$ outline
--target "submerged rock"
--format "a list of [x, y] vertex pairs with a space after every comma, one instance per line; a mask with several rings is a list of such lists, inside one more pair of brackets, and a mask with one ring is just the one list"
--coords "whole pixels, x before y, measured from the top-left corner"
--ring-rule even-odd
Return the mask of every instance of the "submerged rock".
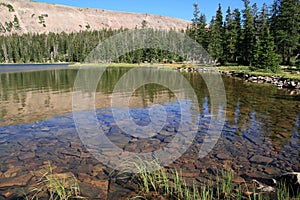
[[31, 174], [25, 174], [17, 177], [9, 178], [1, 178], [0, 184], [0, 188], [7, 188], [19, 186], [22, 187], [27, 185], [30, 180], [31, 180], [32, 176]]
[[257, 155], [255, 155], [251, 157], [250, 160], [252, 162], [260, 164], [267, 164], [273, 161], [273, 159], [268, 157]]

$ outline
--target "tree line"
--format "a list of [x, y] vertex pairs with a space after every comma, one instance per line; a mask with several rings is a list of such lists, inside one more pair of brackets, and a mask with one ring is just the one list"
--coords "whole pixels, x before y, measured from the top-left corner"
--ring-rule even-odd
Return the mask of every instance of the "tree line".
[[274, 0], [273, 4], [268, 6], [265, 3], [260, 10], [255, 2], [252, 6], [249, 0], [243, 0], [244, 6], [243, 10], [228, 8], [224, 19], [220, 3], [217, 12], [208, 25], [205, 15], [200, 13], [198, 4], [194, 4], [194, 17], [192, 20], [192, 25], [188, 28], [187, 33], [203, 46], [210, 54], [215, 59], [222, 65], [230, 64], [251, 66], [252, 69], [276, 72], [280, 69], [278, 64], [287, 65], [292, 65], [299, 64], [300, 54], [300, 0]]
[[[220, 3], [215, 15], [208, 24], [205, 15], [200, 13], [199, 5], [194, 3], [194, 16], [191, 24], [187, 29], [182, 31], [202, 45], [203, 48], [206, 49], [216, 62], [222, 65], [244, 65], [251, 66], [251, 69], [276, 72], [280, 69], [279, 64], [288, 65], [300, 64], [300, 40], [300, 0], [274, 0], [273, 4], [269, 6], [265, 4], [259, 9], [256, 4], [250, 5], [250, 0], [243, 0], [244, 4], [244, 10], [228, 8], [224, 18]], [[125, 29], [116, 30], [108, 29], [93, 31], [88, 30], [75, 33], [54, 33], [42, 34], [30, 33], [19, 35], [15, 34], [3, 36], [5, 35], [0, 36], [0, 63], [34, 63], [57, 62], [84, 62], [86, 57], [99, 43], [116, 34], [127, 30]], [[138, 63], [143, 62], [184, 62], [184, 58], [167, 51], [155, 49], [140, 49], [117, 58], [114, 62]], [[154, 37], [150, 42], [157, 42]], [[118, 47], [111, 47], [112, 52]], [[159, 31], [151, 30], [154, 34]], [[174, 32], [174, 30], [170, 30], [168, 34]]]
[[[115, 30], [109, 29], [104, 29], [102, 30], [98, 30], [90, 31], [88, 30], [75, 33], [51, 33], [45, 34], [29, 33], [20, 35], [14, 34], [7, 36], [0, 36], [0, 63], [40, 63], [63, 62], [84, 62], [87, 57], [99, 44], [112, 36], [128, 30], [124, 29]], [[105, 50], [110, 51], [105, 54], [113, 55], [118, 53], [118, 49], [122, 48], [123, 52], [129, 52], [118, 57], [114, 60], [109, 60], [109, 62], [122, 63], [127, 63], [158, 62], [160, 63], [183, 62], [183, 57], [174, 53], [170, 52], [166, 50], [146, 48], [145, 49], [138, 49], [132, 52], [125, 45], [121, 47], [125, 40], [118, 43], [110, 43], [111, 46], [107, 46]], [[167, 39], [173, 35], [176, 35], [176, 31], [172, 30], [163, 32], [158, 30], [150, 29], [148, 31], [149, 38], [148, 36], [144, 42], [146, 47], [150, 44], [157, 43], [161, 37], [161, 33]], [[172, 43], [167, 45], [172, 46]]]

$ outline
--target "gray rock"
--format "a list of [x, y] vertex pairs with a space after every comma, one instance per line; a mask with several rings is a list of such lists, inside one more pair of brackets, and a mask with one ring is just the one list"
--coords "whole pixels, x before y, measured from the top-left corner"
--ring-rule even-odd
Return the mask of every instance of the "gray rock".
[[280, 80], [277, 84], [277, 87], [282, 88], [284, 85], [285, 84], [281, 81]]

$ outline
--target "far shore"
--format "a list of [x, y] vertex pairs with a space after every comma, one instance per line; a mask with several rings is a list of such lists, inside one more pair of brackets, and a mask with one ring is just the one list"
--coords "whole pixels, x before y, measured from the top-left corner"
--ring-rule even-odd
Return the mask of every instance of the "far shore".
[[[172, 68], [196, 68], [201, 67], [190, 64], [184, 63], [111, 63], [107, 64], [95, 63], [76, 63], [72, 62], [68, 63], [55, 62], [53, 63], [0, 63], [0, 66], [6, 66], [15, 65], [19, 66], [26, 65], [67, 65], [70, 67], [86, 67], [90, 66], [109, 67], [141, 67], [158, 66]], [[237, 73], [241, 73], [250, 75], [261, 76], [272, 76], [286, 78], [288, 79], [300, 81], [300, 70], [295, 69], [291, 68], [283, 68], [280, 72], [276, 73], [267, 72], [255, 71], [251, 71], [248, 66], [218, 66], [216, 67], [219, 71], [223, 71]], [[202, 67], [206, 68], [204, 67], [206, 66], [201, 66]]]
[[156, 66], [173, 67], [175, 68], [180, 67], [195, 67], [194, 65], [181, 63], [111, 63], [107, 64], [95, 63], [74, 63], [69, 65], [71, 67], [77, 67], [94, 66], [101, 66], [118, 67], [139, 67]]

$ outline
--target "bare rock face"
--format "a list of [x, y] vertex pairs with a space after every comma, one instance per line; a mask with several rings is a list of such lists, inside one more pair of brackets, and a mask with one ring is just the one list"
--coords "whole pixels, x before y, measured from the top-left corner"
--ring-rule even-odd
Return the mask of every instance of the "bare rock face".
[[86, 30], [99, 30], [105, 28], [117, 29], [124, 28], [132, 29], [144, 27], [158, 29], [168, 30], [172, 29], [179, 30], [186, 29], [190, 22], [185, 20], [169, 17], [159, 16], [148, 14], [111, 11], [109, 10], [92, 9], [88, 8], [78, 8], [60, 5], [35, 2], [24, 0], [0, 0], [0, 34], [7, 34], [16, 33], [20, 34], [25, 33], [44, 33], [53, 32], [57, 33], [64, 32], [76, 32]]

